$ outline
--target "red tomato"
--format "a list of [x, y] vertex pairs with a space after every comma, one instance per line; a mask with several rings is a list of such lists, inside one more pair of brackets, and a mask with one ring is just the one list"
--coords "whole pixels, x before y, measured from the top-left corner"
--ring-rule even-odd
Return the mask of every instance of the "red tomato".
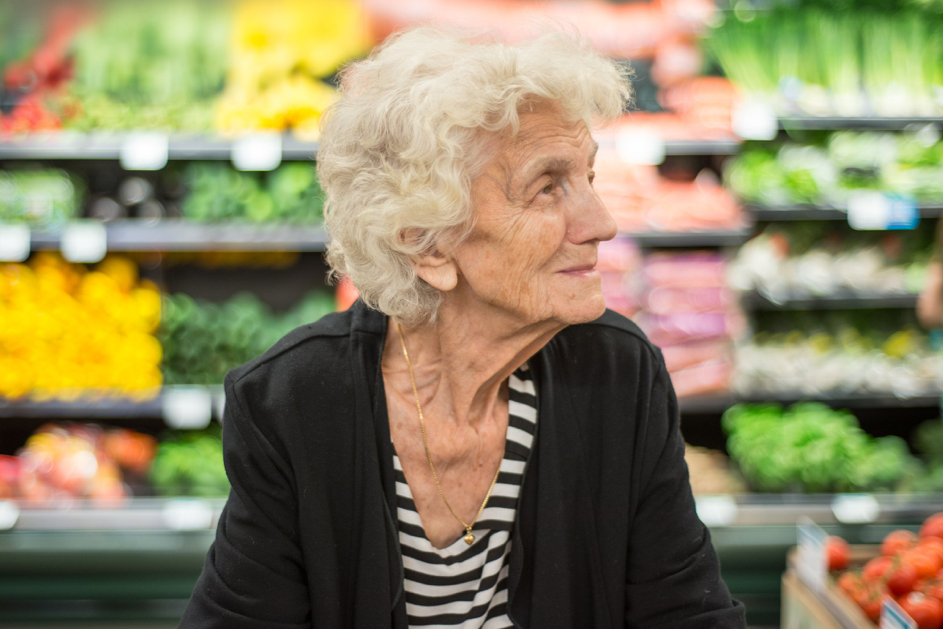
[[905, 552], [901, 557], [902, 561], [912, 566], [916, 569], [919, 578], [924, 579], [934, 577], [940, 570], [943, 566], [939, 558], [934, 550], [927, 548], [926, 549], [918, 547]]
[[829, 536], [826, 542], [826, 550], [828, 558], [828, 567], [830, 571], [838, 571], [845, 570], [848, 566], [850, 555], [850, 548], [846, 541], [839, 537], [833, 536]]
[[938, 579], [932, 579], [925, 581], [919, 589], [922, 592], [926, 595], [943, 602], [943, 582]]
[[881, 556], [870, 560], [864, 566], [862, 574], [863, 578], [867, 581], [872, 581], [880, 579], [884, 577], [891, 565], [892, 561], [891, 557]]
[[838, 578], [837, 583], [840, 589], [844, 591], [850, 598], [856, 600], [859, 594], [865, 587], [865, 581], [858, 574], [850, 572], [845, 572]]
[[918, 548], [932, 550], [940, 559], [943, 564], [943, 539], [935, 537], [922, 537], [918, 544]]
[[900, 600], [901, 606], [904, 610], [917, 624], [918, 629], [939, 629], [943, 623], [943, 604], [934, 598], [926, 596], [919, 592], [912, 592]]
[[912, 591], [918, 579], [916, 568], [906, 563], [901, 564], [892, 566], [886, 575], [888, 589], [896, 596], [902, 596]]
[[943, 513], [937, 513], [937, 514], [930, 516], [924, 523], [920, 530], [920, 537], [934, 537], [943, 539]]
[[882, 601], [887, 592], [886, 588], [879, 582], [875, 581], [866, 584], [864, 589], [860, 591], [855, 601], [866, 615], [872, 620], [876, 622], [879, 620], [881, 611]]
[[887, 535], [882, 543], [881, 550], [882, 555], [889, 556], [893, 556], [904, 550], [908, 550], [916, 546], [918, 539], [916, 535], [910, 531], [904, 530], [897, 530]]

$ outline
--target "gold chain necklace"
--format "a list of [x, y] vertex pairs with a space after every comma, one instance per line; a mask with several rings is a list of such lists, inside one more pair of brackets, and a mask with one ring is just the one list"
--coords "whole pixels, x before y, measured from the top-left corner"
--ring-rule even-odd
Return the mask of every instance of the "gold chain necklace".
[[446, 506], [453, 516], [466, 529], [466, 535], [462, 538], [469, 546], [475, 541], [475, 537], [472, 533], [472, 528], [486, 506], [497, 480], [500, 470], [500, 464], [484, 500], [475, 517], [471, 523], [466, 523], [457, 515], [448, 502], [443, 492], [429, 452], [423, 414], [421, 408], [412, 366], [410, 361], [401, 327], [397, 324], [398, 331], [404, 357], [407, 363], [421, 426], [423, 446], [438, 492]]

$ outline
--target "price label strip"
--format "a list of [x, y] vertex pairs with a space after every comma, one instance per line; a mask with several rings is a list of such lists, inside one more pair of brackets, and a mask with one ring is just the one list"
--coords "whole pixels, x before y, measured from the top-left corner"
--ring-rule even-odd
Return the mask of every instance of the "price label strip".
[[61, 237], [60, 248], [63, 255], [69, 262], [84, 263], [94, 263], [103, 259], [107, 252], [107, 230], [101, 222], [94, 220], [77, 220], [69, 223], [64, 230]]
[[918, 625], [893, 599], [887, 597], [883, 600], [879, 624], [879, 629], [917, 629]]
[[798, 543], [797, 572], [800, 579], [811, 589], [817, 592], [822, 591], [825, 587], [827, 582], [828, 568], [826, 547], [827, 533], [806, 516], [801, 516], [798, 521], [797, 531]]
[[29, 226], [24, 224], [14, 224], [0, 224], [0, 261], [9, 262], [23, 262], [30, 256], [31, 235]]
[[664, 140], [658, 135], [649, 131], [629, 128], [624, 128], [618, 132], [616, 139], [616, 151], [622, 161], [628, 164], [637, 165], [658, 165], [664, 162], [666, 152]]
[[175, 499], [167, 502], [162, 511], [162, 518], [165, 525], [171, 530], [182, 531], [203, 530], [211, 527], [214, 515], [212, 507], [204, 501], [196, 499]]
[[848, 223], [855, 230], [913, 230], [919, 225], [919, 213], [914, 199], [906, 195], [876, 191], [857, 191], [848, 198]]
[[736, 502], [731, 496], [719, 495], [721, 496], [703, 496], [696, 499], [696, 511], [699, 518], [706, 526], [729, 526], [736, 520], [738, 509]]
[[14, 502], [6, 500], [0, 500], [0, 530], [11, 530], [16, 524], [20, 514], [20, 509]]
[[879, 516], [881, 511], [880, 506], [874, 496], [867, 494], [843, 494], [835, 497], [832, 501], [831, 507], [834, 515], [839, 522], [847, 524], [862, 524], [875, 522]]
[[198, 430], [207, 427], [212, 419], [213, 412], [212, 396], [207, 388], [200, 386], [177, 386], [165, 388], [162, 394], [162, 415], [165, 422], [170, 428]]
[[150, 171], [163, 169], [167, 165], [169, 154], [169, 139], [167, 134], [159, 132], [135, 132], [128, 135], [119, 150], [119, 160], [122, 167], [126, 170], [133, 170]]
[[242, 171], [268, 171], [273, 170], [281, 164], [282, 158], [282, 134], [274, 133], [258, 133], [244, 136], [234, 141], [232, 148], [232, 162], [235, 168]]

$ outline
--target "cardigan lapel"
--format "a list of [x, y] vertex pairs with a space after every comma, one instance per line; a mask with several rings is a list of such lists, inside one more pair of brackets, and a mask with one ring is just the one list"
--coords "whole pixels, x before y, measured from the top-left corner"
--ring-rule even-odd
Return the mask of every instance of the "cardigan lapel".
[[511, 555], [509, 601], [509, 616], [523, 627], [535, 627], [612, 626], [604, 588], [598, 543], [580, 432], [559, 357], [557, 336], [531, 360], [539, 398], [537, 434], [522, 489]]

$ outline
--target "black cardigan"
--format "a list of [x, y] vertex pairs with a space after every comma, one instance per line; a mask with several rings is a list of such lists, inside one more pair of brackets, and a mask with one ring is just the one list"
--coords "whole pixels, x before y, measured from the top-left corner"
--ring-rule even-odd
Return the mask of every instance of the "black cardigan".
[[[358, 302], [352, 309], [295, 329], [261, 356], [229, 372], [225, 379], [224, 458], [232, 489], [181, 628], [407, 628], [402, 563], [397, 530], [392, 450], [380, 366], [387, 328], [386, 317]], [[517, 626], [539, 629], [590, 627], [722, 629], [745, 628], [744, 606], [729, 597], [707, 529], [697, 518], [686, 467], [676, 399], [660, 353], [631, 321], [608, 310], [597, 322], [565, 328], [531, 359], [539, 400], [539, 418], [535, 444], [526, 467], [510, 553], [508, 615]]]

